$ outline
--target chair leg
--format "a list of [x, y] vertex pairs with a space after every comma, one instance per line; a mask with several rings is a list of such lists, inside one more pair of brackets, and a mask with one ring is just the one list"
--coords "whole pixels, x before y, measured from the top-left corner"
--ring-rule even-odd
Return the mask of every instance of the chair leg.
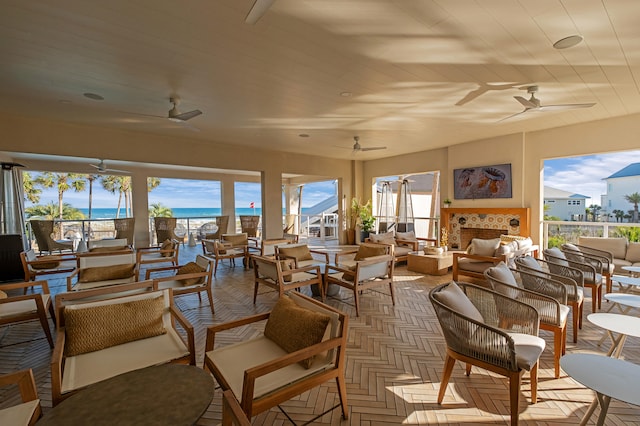
[[[214, 304], [213, 300], [212, 293], [210, 286], [208, 286], [210, 287], [206, 290], [209, 301], [212, 314], [212, 315], [215, 314], [214, 309]], [[200, 293], [197, 294], [200, 296]]]
[[38, 307], [39, 320], [40, 320], [43, 330], [46, 336], [46, 337], [51, 349], [52, 349], [54, 348], [54, 344], [48, 320], [47, 314], [45, 310]]
[[580, 315], [580, 308], [577, 302], [573, 302], [575, 303], [572, 303], [572, 315], [573, 337], [573, 342], [577, 344], [578, 331], [578, 327]]
[[538, 378], [538, 374], [539, 360], [532, 368], [530, 372], [531, 392], [531, 403], [533, 404], [537, 403], [537, 390]]
[[390, 281], [389, 284], [390, 293], [392, 301], [392, 305], [395, 306], [395, 298], [394, 294], [393, 281]]
[[359, 291], [357, 287], [357, 284], [354, 284], [354, 301], [356, 312], [356, 317], [360, 316], [359, 315], [359, 299], [358, 295]]
[[439, 390], [437, 402], [438, 404], [442, 403], [446, 390], [447, 386], [455, 364], [455, 359], [448, 354], [446, 356], [444, 368]]
[[254, 293], [253, 302], [255, 306], [257, 298], [258, 290], [258, 282], [255, 282], [254, 287]]
[[466, 376], [470, 376], [472, 368], [472, 364], [468, 363], [467, 363], [465, 367], [465, 372]]
[[[511, 426], [518, 426], [519, 412], [519, 397], [520, 391], [521, 379], [523, 372], [512, 372], [509, 379], [510, 393], [510, 408]], [[533, 388], [533, 378], [532, 380], [532, 390]]]
[[339, 375], [336, 378], [336, 383], [340, 401], [342, 412], [343, 419], [348, 419], [348, 410], [347, 399], [346, 384], [345, 379], [343, 375]]
[[219, 262], [218, 258], [215, 259], [214, 268], [214, 276], [216, 275], [217, 271], [218, 262]]
[[[554, 330], [554, 366], [555, 378], [559, 378], [560, 374], [560, 359], [563, 353], [563, 339], [564, 333], [562, 328], [558, 329], [558, 328]], [[565, 326], [566, 329], [566, 323]]]

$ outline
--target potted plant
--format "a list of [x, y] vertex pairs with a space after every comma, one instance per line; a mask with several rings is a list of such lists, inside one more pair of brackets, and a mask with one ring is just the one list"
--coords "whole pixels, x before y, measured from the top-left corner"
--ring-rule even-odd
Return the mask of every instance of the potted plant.
[[360, 241], [364, 241], [364, 239], [368, 237], [370, 232], [373, 228], [375, 223], [375, 218], [372, 214], [372, 208], [370, 199], [366, 204], [361, 204], [358, 199], [354, 197], [351, 202], [351, 205], [349, 217], [349, 226], [347, 230], [347, 244], [355, 244], [355, 237], [356, 229], [359, 225], [361, 232], [361, 236]]
[[452, 202], [449, 198], [445, 198], [445, 201], [444, 199], [443, 203], [445, 207], [445, 208], [449, 208]]
[[359, 218], [359, 222], [361, 230], [361, 241], [363, 241], [369, 237], [370, 233], [373, 228], [375, 224], [375, 218], [372, 213], [372, 204], [370, 199], [365, 205], [360, 205]]

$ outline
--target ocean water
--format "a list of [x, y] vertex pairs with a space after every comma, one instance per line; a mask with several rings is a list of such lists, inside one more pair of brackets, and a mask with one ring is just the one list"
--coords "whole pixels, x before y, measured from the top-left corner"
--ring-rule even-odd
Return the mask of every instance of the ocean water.
[[[221, 208], [172, 208], [173, 216], [179, 218], [192, 217], [208, 217], [221, 215]], [[116, 208], [92, 208], [92, 219], [112, 219], [116, 217]], [[253, 209], [249, 208], [238, 208], [235, 210], [236, 216], [243, 215], [261, 215], [261, 209], [257, 208]], [[88, 218], [88, 209], [83, 208], [78, 209]], [[121, 209], [119, 217], [126, 217], [126, 213], [124, 209]]]

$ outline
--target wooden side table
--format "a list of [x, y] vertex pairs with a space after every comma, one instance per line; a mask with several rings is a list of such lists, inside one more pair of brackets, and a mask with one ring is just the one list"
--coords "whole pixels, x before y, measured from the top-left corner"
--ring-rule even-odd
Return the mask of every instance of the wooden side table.
[[448, 272], [448, 268], [452, 266], [453, 262], [453, 255], [451, 252], [447, 252], [440, 255], [427, 255], [421, 252], [409, 252], [407, 260], [407, 269], [411, 271], [432, 275], [444, 275]]

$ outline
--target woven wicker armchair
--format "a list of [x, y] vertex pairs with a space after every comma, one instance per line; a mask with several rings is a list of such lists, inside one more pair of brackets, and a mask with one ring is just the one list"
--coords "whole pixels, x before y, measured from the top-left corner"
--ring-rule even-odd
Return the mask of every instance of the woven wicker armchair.
[[181, 225], [177, 225], [177, 218], [173, 217], [154, 217], [154, 223], [158, 245], [167, 240], [176, 240], [184, 245], [187, 234], [187, 230]]
[[73, 251], [73, 242], [68, 240], [54, 240], [52, 236], [54, 232], [54, 220], [30, 220], [30, 224], [38, 246], [40, 253], [44, 252], [48, 252], [50, 253], [56, 250], [60, 252], [67, 250]]
[[258, 237], [258, 229], [260, 218], [260, 216], [250, 216], [240, 215], [241, 233], [247, 233], [248, 237]]
[[[586, 261], [580, 262], [568, 259], [560, 249], [556, 248], [552, 248], [543, 250], [544, 259], [547, 260], [551, 272], [558, 275], [564, 275], [569, 273], [571, 277], [579, 275], [574, 271], [578, 270], [582, 275], [582, 280], [583, 286], [591, 289], [592, 303], [592, 312], [594, 313], [601, 308], [603, 275], [601, 263], [599, 268]], [[574, 269], [573, 271], [568, 271], [567, 267]]]
[[596, 270], [600, 270], [606, 281], [606, 292], [609, 293], [612, 291], [612, 275], [614, 274], [615, 268], [613, 253], [581, 245], [565, 243], [561, 247], [561, 249], [567, 259], [578, 262], [585, 262], [591, 264]]
[[[520, 275], [524, 288], [553, 297], [557, 299], [561, 291], [557, 287], [561, 285], [565, 288], [567, 297], [567, 304], [572, 307], [573, 342], [577, 344], [578, 329], [582, 329], [582, 322], [584, 298], [584, 291], [580, 271], [576, 271], [566, 266], [566, 275], [550, 273], [548, 262], [529, 256], [524, 256], [515, 259], [515, 266]], [[555, 265], [551, 265], [556, 271], [559, 267]]]
[[494, 290], [513, 299], [529, 304], [537, 309], [540, 317], [540, 329], [550, 331], [554, 334], [554, 365], [555, 379], [560, 377], [560, 358], [566, 353], [566, 340], [567, 320], [570, 309], [567, 305], [566, 288], [561, 284], [553, 289], [558, 292], [555, 298], [547, 295], [526, 289], [522, 283], [521, 276], [530, 275], [526, 272], [519, 272], [509, 267], [503, 261], [494, 267], [489, 268], [483, 273]]
[[545, 346], [545, 341], [537, 336], [539, 328], [539, 314], [535, 308], [525, 303], [520, 302], [491, 290], [470, 284], [453, 282], [437, 286], [430, 291], [429, 296], [443, 333], [447, 345], [445, 364], [437, 401], [441, 405], [456, 360], [466, 363], [466, 375], [470, 374], [472, 364], [509, 378], [511, 423], [517, 426], [521, 378], [526, 370], [530, 371], [532, 404], [537, 401], [537, 374], [539, 358]]
[[119, 218], [114, 220], [114, 225], [116, 232], [115, 239], [127, 239], [127, 244], [132, 247], [134, 246], [134, 234], [135, 218]]

